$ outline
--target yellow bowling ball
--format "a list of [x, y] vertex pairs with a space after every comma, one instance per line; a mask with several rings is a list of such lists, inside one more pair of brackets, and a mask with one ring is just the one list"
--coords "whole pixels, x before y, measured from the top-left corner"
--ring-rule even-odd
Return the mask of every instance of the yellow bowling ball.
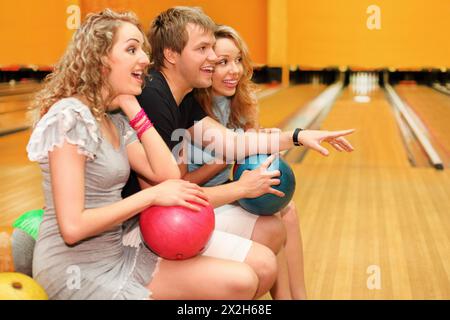
[[0, 300], [48, 300], [48, 296], [42, 287], [34, 280], [30, 277], [26, 275], [20, 273], [10, 272], [0, 273]]

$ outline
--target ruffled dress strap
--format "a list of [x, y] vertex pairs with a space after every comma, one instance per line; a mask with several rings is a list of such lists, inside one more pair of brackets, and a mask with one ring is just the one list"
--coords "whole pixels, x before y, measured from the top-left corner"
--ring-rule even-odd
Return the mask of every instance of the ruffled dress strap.
[[128, 118], [121, 112], [117, 112], [119, 113], [112, 114], [111, 117], [113, 121], [117, 126], [120, 134], [123, 138], [123, 140], [125, 144], [125, 146], [133, 142], [138, 140], [137, 134], [136, 133], [134, 129], [132, 129], [128, 121]]
[[63, 145], [65, 140], [70, 144], [77, 145], [79, 153], [85, 155], [90, 162], [94, 160], [101, 141], [99, 127], [89, 108], [79, 100], [75, 98], [64, 98], [55, 103], [43, 117], [39, 120], [32, 133], [27, 148], [28, 157], [31, 161], [44, 162], [48, 162], [48, 153], [54, 150], [55, 146], [60, 147]]

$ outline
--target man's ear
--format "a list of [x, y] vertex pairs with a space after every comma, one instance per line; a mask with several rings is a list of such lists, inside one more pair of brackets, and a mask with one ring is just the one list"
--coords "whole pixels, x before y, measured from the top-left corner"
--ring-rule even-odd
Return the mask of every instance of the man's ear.
[[179, 54], [173, 50], [169, 48], [165, 48], [167, 49], [164, 49], [164, 59], [169, 63], [173, 65], [176, 63], [176, 58]]

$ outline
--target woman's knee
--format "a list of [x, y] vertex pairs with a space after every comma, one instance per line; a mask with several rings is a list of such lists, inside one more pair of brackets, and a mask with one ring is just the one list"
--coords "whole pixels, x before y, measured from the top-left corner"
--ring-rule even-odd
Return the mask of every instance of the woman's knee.
[[246, 264], [242, 264], [233, 274], [233, 277], [228, 280], [225, 285], [225, 290], [229, 299], [253, 299], [257, 290], [259, 283], [258, 277], [253, 268]]
[[252, 238], [253, 241], [260, 243], [268, 247], [276, 254], [277, 254], [285, 242], [286, 240], [286, 229], [283, 223], [279, 217], [274, 215], [275, 216], [262, 216], [258, 218]]
[[275, 255], [272, 250], [260, 244], [254, 242], [245, 261], [249, 265], [250, 265], [258, 277], [260, 286], [267, 287], [267, 291], [272, 286], [276, 279], [277, 273], [277, 260]]
[[250, 299], [254, 298], [257, 289], [259, 284], [259, 279], [253, 268], [245, 263], [202, 256], [180, 261], [161, 260], [158, 271], [150, 282], [147, 287], [153, 294], [153, 299]]
[[292, 200], [281, 212], [282, 221], [286, 226], [290, 226], [295, 225], [295, 226], [299, 225], [299, 220], [297, 210], [295, 203]]

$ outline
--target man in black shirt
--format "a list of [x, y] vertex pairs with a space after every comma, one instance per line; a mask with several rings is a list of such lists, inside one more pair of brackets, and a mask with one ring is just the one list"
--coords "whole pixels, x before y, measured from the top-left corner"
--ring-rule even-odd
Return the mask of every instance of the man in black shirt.
[[206, 114], [194, 98], [192, 93], [188, 93], [178, 105], [166, 80], [160, 71], [152, 70], [146, 80], [146, 86], [142, 93], [138, 98], [140, 104], [151, 118], [157, 130], [171, 150], [177, 145], [178, 141], [171, 139], [174, 130], [179, 128], [184, 129], [192, 127], [196, 121], [199, 121], [206, 117]]
[[[140, 104], [153, 123], [156, 129], [171, 151], [174, 150], [181, 141], [172, 138], [174, 131], [178, 129], [186, 129], [192, 127], [196, 121], [202, 120], [207, 115], [194, 98], [192, 93], [188, 93], [178, 105], [167, 82], [162, 73], [155, 70], [151, 70], [146, 80], [145, 88], [142, 93], [138, 98]], [[130, 178], [123, 190], [123, 198], [135, 193], [140, 190], [140, 186], [138, 182], [138, 178], [135, 172], [131, 172]], [[181, 135], [184, 132], [180, 131]]]
[[[265, 133], [244, 133], [244, 150], [237, 150], [238, 142], [238, 134], [226, 128], [216, 121], [207, 116], [192, 94], [193, 88], [206, 88], [212, 85], [212, 75], [217, 57], [213, 49], [215, 43], [214, 32], [215, 25], [205, 14], [196, 12], [191, 20], [182, 10], [196, 10], [192, 8], [176, 9], [172, 8], [161, 14], [153, 21], [148, 37], [152, 48], [152, 70], [146, 80], [145, 86], [138, 100], [159, 133], [172, 151], [181, 142], [177, 139], [179, 130], [187, 130], [191, 138], [196, 144], [211, 147], [216, 155], [236, 158], [238, 154], [242, 156], [258, 153], [274, 153], [300, 145], [314, 149], [324, 155], [328, 155], [328, 150], [319, 145], [324, 140], [340, 151], [344, 150], [349, 152], [354, 149], [343, 136], [352, 133], [354, 130], [334, 131], [304, 130], [298, 129], [289, 132]], [[227, 186], [218, 186], [211, 188], [207, 188], [211, 203], [216, 207], [249, 196], [240, 189]], [[127, 196], [136, 192], [140, 188], [134, 172], [124, 189], [123, 195]], [[253, 190], [253, 197], [269, 192], [283, 197], [283, 194], [270, 187], [265, 189]], [[212, 132], [222, 137], [221, 142], [214, 145], [214, 141], [205, 137], [205, 133]], [[187, 166], [183, 163], [180, 167], [183, 176]], [[173, 32], [182, 25], [184, 30]], [[183, 21], [175, 21], [176, 17]]]
[[[351, 151], [352, 147], [342, 136], [349, 134], [352, 130], [333, 132], [297, 129], [291, 132], [271, 133], [245, 133], [239, 136], [244, 138], [243, 150], [238, 150], [238, 135], [207, 116], [192, 95], [193, 88], [206, 88], [212, 85], [212, 76], [217, 58], [213, 49], [215, 42], [214, 33], [215, 25], [210, 18], [194, 8], [176, 7], [161, 13], [153, 22], [148, 35], [152, 50], [152, 70], [146, 80], [145, 86], [138, 101], [173, 154], [179, 144], [179, 130], [187, 131], [195, 144], [204, 146], [223, 158], [236, 158], [238, 153], [241, 157], [258, 153], [275, 153], [297, 145], [307, 146], [327, 155], [329, 151], [319, 145], [323, 141], [327, 141], [339, 150]], [[237, 181], [219, 186], [203, 188], [212, 206], [216, 208], [243, 198], [254, 198], [267, 193], [283, 196], [285, 195], [271, 186], [278, 184], [278, 171], [266, 172], [266, 164], [259, 169], [248, 172]], [[283, 245], [286, 236], [283, 225], [278, 217], [273, 216], [257, 217], [257, 225], [255, 216], [245, 212], [249, 216], [236, 222], [244, 225], [252, 218], [251, 233], [245, 232], [253, 241], [264, 244], [277, 254]], [[273, 282], [255, 258], [264, 255], [264, 249], [256, 244], [244, 250], [239, 261], [246, 262], [256, 271], [259, 281], [256, 297], [272, 288]], [[139, 185], [133, 173], [124, 191], [125, 196], [138, 191]], [[186, 170], [186, 163], [181, 163], [180, 168], [182, 177]], [[222, 138], [216, 140], [207, 137], [210, 132]], [[233, 219], [241, 218], [238, 213]], [[271, 259], [268, 255], [264, 262]], [[235, 211], [244, 210], [236, 207]]]

